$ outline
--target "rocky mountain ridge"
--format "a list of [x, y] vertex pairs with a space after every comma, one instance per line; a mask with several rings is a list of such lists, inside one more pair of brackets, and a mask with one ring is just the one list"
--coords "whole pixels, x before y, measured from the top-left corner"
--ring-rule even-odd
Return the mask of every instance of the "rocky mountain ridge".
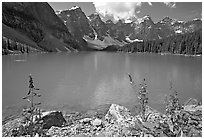
[[[181, 34], [192, 33], [197, 31], [202, 30], [202, 20], [198, 19], [191, 21], [184, 22], [182, 21], [178, 21], [169, 17], [165, 17], [157, 23], [154, 23], [149, 15], [143, 17], [135, 21], [125, 22], [121, 20], [115, 23], [110, 20], [103, 21], [98, 13], [94, 13], [88, 16], [84, 13], [80, 7], [75, 6], [67, 10], [57, 11], [55, 12], [48, 3], [33, 2], [35, 3], [27, 2], [9, 2], [11, 3], [3, 2], [2, 5], [2, 19], [3, 37], [7, 38], [13, 41], [21, 43], [42, 51], [55, 52], [68, 51], [101, 50], [109, 46], [115, 45], [121, 47], [129, 43], [138, 42], [158, 40], [163, 39]], [[14, 46], [11, 51], [10, 50], [9, 43], [4, 43], [3, 50], [5, 52], [17, 51]]]
[[[120, 42], [124, 44], [129, 43], [136, 41], [141, 41], [156, 40], [161, 39], [179, 34], [182, 34], [194, 32], [199, 30], [202, 29], [202, 20], [198, 19], [191, 21], [186, 22], [173, 19], [167, 16], [163, 18], [163, 19], [156, 23], [154, 23], [149, 15], [145, 16], [141, 18], [136, 21], [134, 21], [126, 23], [124, 21], [120, 20], [118, 22], [114, 23], [110, 20], [103, 22], [98, 13], [94, 13], [88, 16], [87, 17], [84, 13], [82, 18], [82, 16], [77, 16], [74, 18], [79, 18], [84, 20], [85, 21], [80, 20], [79, 22], [86, 22], [86, 24], [85, 24], [90, 31], [90, 32], [94, 32], [95, 37], [93, 35], [87, 35], [91, 38], [96, 40], [103, 41], [105, 37], [110, 37], [114, 40], [120, 41]], [[83, 12], [80, 7], [76, 7], [78, 8], [72, 8], [66, 11], [73, 11], [79, 15]], [[63, 21], [67, 23], [67, 21], [62, 18], [58, 11], [57, 14]], [[80, 26], [74, 27], [77, 28], [81, 28]], [[86, 35], [88, 34], [84, 33], [82, 34]], [[59, 12], [62, 13], [63, 11]], [[81, 10], [76, 10], [79, 9]]]

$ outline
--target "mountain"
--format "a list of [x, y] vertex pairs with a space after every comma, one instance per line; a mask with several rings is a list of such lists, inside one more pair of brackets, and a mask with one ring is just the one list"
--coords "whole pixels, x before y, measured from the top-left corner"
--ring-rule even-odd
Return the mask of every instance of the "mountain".
[[161, 40], [174, 36], [183, 35], [196, 32], [197, 31], [202, 30], [202, 22], [199, 18], [192, 21], [185, 22], [176, 20], [166, 16], [158, 22], [154, 23], [149, 15], [147, 15], [134, 21], [129, 20], [128, 21], [119, 20], [115, 23], [109, 19], [104, 23], [98, 13], [94, 13], [88, 16], [87, 17], [80, 7], [75, 6], [67, 10], [59, 11], [54, 11], [48, 3], [37, 2], [33, 3], [29, 2], [2, 2], [2, 20], [3, 50], [4, 53], [12, 53], [15, 51], [21, 52], [38, 51], [58, 52], [63, 51], [72, 51], [95, 50], [101, 50], [111, 46], [123, 47], [124, 45], [135, 42], [143, 42]]
[[202, 21], [199, 19], [198, 19], [194, 21], [185, 22], [183, 21], [178, 21], [167, 16], [163, 18], [163, 19], [156, 23], [153, 23], [153, 22], [150, 17], [147, 18], [138, 24], [137, 25], [135, 29], [135, 35], [138, 39], [145, 40], [155, 40], [164, 38], [175, 35], [180, 34], [189, 33], [197, 31], [201, 29], [202, 29]]
[[70, 9], [61, 11], [58, 11], [57, 14], [64, 23], [70, 32], [77, 41], [83, 46], [87, 46], [86, 42], [83, 38], [85, 35], [93, 39], [94, 37], [95, 39], [95, 33], [92, 27], [89, 22], [89, 21], [84, 13], [81, 9], [80, 7], [75, 6]]
[[138, 23], [136, 23], [134, 30], [134, 37], [132, 37], [133, 39], [146, 40], [152, 39], [156, 39], [158, 38], [158, 34], [155, 31], [155, 25], [150, 16], [148, 15], [146, 16], [145, 16], [138, 21]]
[[97, 37], [99, 40], [103, 40], [103, 36], [107, 36], [107, 31], [108, 29], [104, 22], [102, 21], [99, 15], [100, 14], [95, 13], [88, 16], [88, 17], [91, 25], [96, 32], [97, 33]]
[[67, 10], [60, 11], [56, 11], [56, 13], [60, 19], [61, 19], [74, 37], [77, 41], [77, 42], [83, 46], [84, 50], [100, 50], [105, 48], [110, 45], [117, 45], [121, 46], [124, 44], [120, 42], [111, 37], [107, 32], [108, 28], [104, 22], [101, 19], [99, 15], [99, 14], [94, 13], [87, 17], [84, 13], [80, 7], [75, 6]]
[[178, 21], [167, 16], [163, 18], [163, 19], [156, 23], [154, 23], [149, 15], [143, 17], [135, 21], [130, 22], [126, 23], [124, 21], [120, 20], [116, 23], [114, 23], [110, 20], [108, 20], [104, 23], [101, 19], [99, 15], [95, 13], [88, 16], [91, 23], [91, 25], [96, 31], [97, 34], [99, 39], [102, 40], [106, 37], [109, 36], [115, 40], [117, 40], [124, 44], [127, 43], [142, 41], [156, 40], [161, 39], [179, 34], [191, 33], [192, 32], [202, 29], [202, 21], [199, 19], [194, 20], [188, 22]]
[[[3, 37], [7, 38], [13, 41], [17, 44], [19, 43], [23, 44], [28, 45], [37, 49], [41, 51], [75, 51], [81, 48], [62, 21], [59, 18], [51, 7], [48, 3], [36, 2], [2, 2], [2, 24], [3, 32], [2, 30]], [[8, 45], [3, 48], [8, 49]]]
[[202, 22], [199, 18], [192, 21], [185, 22], [176, 20], [169, 17], [164, 17], [163, 19], [156, 23], [153, 22], [150, 16], [146, 16], [138, 20], [133, 22], [125, 23], [120, 20], [115, 24], [110, 21], [111, 20], [105, 21], [108, 27], [113, 30], [122, 31], [125, 36], [126, 42], [129, 42], [121, 47], [115, 45], [109, 46], [103, 49], [105, 51], [113, 51], [136, 52], [144, 52], [163, 53], [186, 54], [195, 55], [202, 54]]
[[202, 20], [200, 19], [194, 19], [194, 20], [186, 22], [178, 21], [174, 24], [172, 25], [174, 29], [175, 33], [179, 34], [179, 33], [181, 34], [193, 32], [200, 30], [202, 30]]
[[179, 34], [172, 36], [167, 37], [162, 39], [153, 40], [149, 40], [141, 42], [135, 42], [124, 45], [123, 47], [111, 46], [110, 47], [105, 49], [106, 50], [110, 51], [114, 51], [133, 52], [142, 52], [157, 53], [161, 53], [162, 55], [171, 53], [172, 54], [181, 54], [194, 55], [198, 55], [202, 54], [202, 33], [201, 29], [196, 31], [183, 34]]

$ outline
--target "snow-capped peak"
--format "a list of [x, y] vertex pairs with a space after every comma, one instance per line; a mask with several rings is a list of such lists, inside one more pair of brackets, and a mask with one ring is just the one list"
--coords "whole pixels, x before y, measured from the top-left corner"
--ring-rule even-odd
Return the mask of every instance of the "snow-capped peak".
[[174, 19], [173, 19], [167, 16], [166, 16], [160, 21], [158, 22], [163, 23], [169, 23], [173, 24], [178, 20]]
[[145, 21], [146, 20], [151, 20], [151, 17], [148, 15], [145, 16], [141, 18], [138, 18], [137, 21], [139, 24]]
[[74, 6], [68, 10], [74, 10], [79, 8], [81, 8], [77, 6]]

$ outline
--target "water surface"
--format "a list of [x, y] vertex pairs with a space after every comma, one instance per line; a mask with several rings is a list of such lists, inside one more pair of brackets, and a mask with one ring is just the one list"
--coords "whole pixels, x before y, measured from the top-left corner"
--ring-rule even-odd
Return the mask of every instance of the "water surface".
[[10, 112], [21, 112], [21, 106], [28, 103], [21, 99], [25, 96], [28, 90], [28, 75], [32, 74], [35, 86], [41, 89], [40, 92], [43, 96], [40, 101], [43, 103], [42, 107], [50, 107], [54, 108], [61, 107], [65, 107], [75, 109], [89, 109], [103, 104], [114, 103], [126, 105], [134, 105], [137, 100], [137, 94], [130, 85], [127, 73], [131, 73], [136, 83], [135, 89], [138, 93], [140, 83], [142, 82], [143, 78], [146, 78], [149, 92], [149, 105], [163, 112], [164, 108], [165, 96], [169, 94], [170, 81], [172, 81], [174, 89], [178, 91], [181, 102], [183, 102], [191, 97], [200, 100], [202, 99], [202, 57], [190, 57], [166, 55], [162, 56], [157, 54], [139, 54], [117, 53], [95, 52], [82, 52], [78, 53], [59, 53], [20, 55], [16, 55], [2, 56], [2, 98], [3, 114]]

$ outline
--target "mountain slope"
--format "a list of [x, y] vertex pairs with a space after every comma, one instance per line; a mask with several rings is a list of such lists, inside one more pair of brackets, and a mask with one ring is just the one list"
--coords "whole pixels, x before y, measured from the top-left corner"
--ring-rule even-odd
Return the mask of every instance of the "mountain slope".
[[[63, 45], [58, 46], [60, 47], [62, 51], [66, 51], [71, 47], [75, 49], [80, 49], [80, 47], [68, 30], [61, 20], [58, 17], [48, 3], [36, 2], [35, 3], [29, 2], [3, 2], [2, 5], [2, 22], [7, 26], [13, 29], [17, 32], [19, 32], [34, 42], [42, 49], [45, 51], [57, 51], [56, 48], [56, 44], [58, 43]], [[51, 38], [46, 36], [52, 36]], [[54, 41], [55, 43], [52, 42]]]
[[24, 44], [26, 44], [33, 47], [37, 49], [42, 49], [40, 48], [39, 48], [37, 44], [29, 38], [23, 34], [19, 32], [18, 32], [14, 29], [9, 27], [4, 24], [2, 24], [2, 36], [7, 37], [5, 38], [10, 38], [12, 40], [16, 42], [20, 42]]

